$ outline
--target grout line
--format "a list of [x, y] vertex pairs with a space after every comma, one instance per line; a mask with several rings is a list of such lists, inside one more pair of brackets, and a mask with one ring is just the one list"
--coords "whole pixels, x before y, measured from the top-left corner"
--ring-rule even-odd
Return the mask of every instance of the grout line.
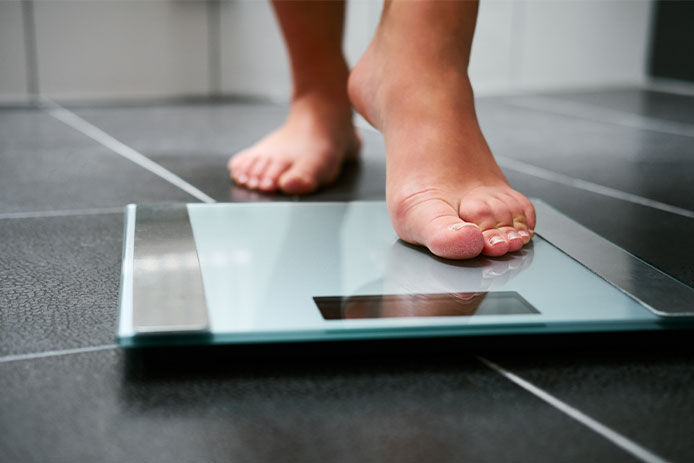
[[565, 414], [582, 424], [640, 460], [647, 463], [667, 463], [668, 461], [626, 437], [557, 398], [526, 380], [483, 357], [477, 356], [478, 360], [492, 370], [500, 374], [509, 380]]
[[0, 220], [5, 219], [19, 219], [36, 218], [61, 217], [87, 215], [110, 214], [123, 213], [124, 209], [123, 207], [114, 207], [110, 208], [92, 208], [84, 209], [62, 210], [47, 211], [27, 212], [22, 212], [0, 213]]
[[216, 202], [215, 200], [197, 188], [142, 154], [126, 145], [92, 124], [83, 119], [74, 113], [49, 100], [44, 99], [44, 108], [50, 115], [108, 148], [125, 158], [135, 163], [165, 180], [203, 202], [208, 203], [212, 203]]
[[680, 122], [662, 120], [622, 111], [600, 107], [595, 105], [565, 100], [560, 97], [536, 97], [526, 97], [523, 101], [508, 102], [507, 105], [527, 109], [537, 110], [554, 114], [585, 119], [594, 122], [599, 122], [674, 135], [689, 137], [694, 137], [694, 125]]
[[[675, 206], [598, 184], [575, 178], [546, 169], [538, 167], [523, 161], [516, 160], [502, 156], [495, 156], [495, 158], [500, 166], [542, 179], [598, 194], [675, 214], [690, 218], [694, 218], [694, 211]], [[378, 131], [361, 118], [357, 117], [355, 122], [358, 127], [379, 133]]]
[[500, 166], [542, 179], [613, 198], [679, 215], [690, 218], [694, 218], [694, 211], [682, 208], [665, 203], [650, 199], [598, 184], [575, 178], [546, 169], [538, 167], [528, 163], [501, 156], [495, 156]]
[[0, 357], [0, 363], [7, 363], [17, 361], [28, 360], [51, 357], [62, 356], [83, 353], [114, 349], [118, 347], [115, 343], [105, 345], [86, 347], [61, 350], [49, 351], [34, 353], [11, 355]]

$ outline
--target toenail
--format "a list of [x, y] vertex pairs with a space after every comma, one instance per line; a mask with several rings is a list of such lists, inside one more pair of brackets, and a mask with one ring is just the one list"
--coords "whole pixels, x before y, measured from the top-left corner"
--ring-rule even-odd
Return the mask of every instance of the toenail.
[[467, 226], [471, 226], [476, 228], [479, 229], [479, 228], [476, 224], [472, 223], [458, 223], [448, 226], [449, 230], [456, 231], [461, 229]]
[[499, 236], [493, 236], [493, 237], [489, 239], [489, 241], [490, 245], [494, 246], [495, 245], [506, 241], [505, 239]]
[[248, 177], [247, 176], [242, 174], [238, 178], [238, 182], [240, 183], [244, 183], [248, 181]]
[[525, 239], [530, 237], [530, 235], [527, 231], [523, 230], [518, 231], [518, 232], [521, 237]]
[[261, 187], [266, 188], [270, 188], [273, 186], [273, 182], [271, 180], [267, 179], [266, 179], [261, 183]]
[[248, 186], [252, 188], [254, 188], [258, 186], [258, 180], [255, 178], [251, 178], [248, 182]]
[[508, 233], [508, 238], [509, 240], [518, 239], [522, 239], [521, 235], [518, 232], [512, 231]]

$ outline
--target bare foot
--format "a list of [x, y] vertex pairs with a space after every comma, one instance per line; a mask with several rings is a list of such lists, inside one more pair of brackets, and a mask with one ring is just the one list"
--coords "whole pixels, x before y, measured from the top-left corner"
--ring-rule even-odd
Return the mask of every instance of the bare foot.
[[349, 101], [344, 97], [322, 91], [317, 91], [294, 97], [288, 117], [284, 125], [249, 148], [238, 153], [229, 160], [228, 167], [232, 178], [235, 182], [248, 188], [269, 192], [279, 191], [290, 194], [308, 194], [320, 187], [334, 182], [338, 177], [344, 162], [355, 159], [358, 154], [361, 144], [352, 122], [352, 110]]
[[[446, 31], [446, 23], [439, 29], [426, 22], [428, 12], [420, 8], [438, 8], [435, 2], [393, 2], [386, 11], [372, 43], [350, 75], [348, 87], [350, 98], [356, 109], [375, 127], [382, 131], [386, 144], [386, 199], [394, 229], [403, 240], [428, 247], [431, 252], [441, 257], [457, 259], [470, 258], [478, 255], [499, 256], [519, 249], [531, 239], [535, 223], [534, 208], [528, 199], [511, 188], [496, 163], [478, 125], [474, 109], [473, 94], [467, 74], [467, 59], [458, 46], [465, 41], [454, 36], [448, 39], [433, 36]], [[453, 8], [465, 3], [449, 2]], [[411, 38], [413, 31], [418, 31], [416, 41]]]

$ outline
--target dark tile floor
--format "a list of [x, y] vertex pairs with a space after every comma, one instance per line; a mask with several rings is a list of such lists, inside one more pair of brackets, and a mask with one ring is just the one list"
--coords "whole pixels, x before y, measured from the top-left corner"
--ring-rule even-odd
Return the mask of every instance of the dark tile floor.
[[688, 94], [674, 94], [661, 91], [654, 91], [644, 92], [639, 89], [628, 88], [624, 89], [608, 89], [600, 91], [564, 92], [555, 96], [567, 100], [593, 105], [612, 110], [625, 111], [629, 113], [660, 120], [694, 124], [694, 113], [691, 109], [694, 105], [694, 92]]
[[[513, 105], [514, 99], [509, 99], [507, 104], [479, 104], [480, 121], [485, 128], [489, 142], [496, 155], [519, 160], [579, 179], [585, 180], [687, 209], [694, 209], [694, 195], [690, 194], [694, 176], [691, 164], [693, 150], [694, 123], [692, 136], [675, 135], [606, 123], [602, 121], [593, 121], [541, 111], [529, 111], [527, 107]], [[521, 102], [533, 99], [527, 98], [515, 100]], [[538, 146], [538, 140], [542, 140], [542, 146]]]
[[128, 202], [191, 201], [191, 196], [147, 171], [98, 144], [44, 112], [28, 109], [0, 110], [0, 154], [2, 158], [0, 189], [0, 213], [15, 212], [28, 212], [120, 206]]
[[[192, 196], [38, 109], [0, 109], [0, 461], [9, 461], [424, 461], [658, 461], [632, 455], [554, 407], [521, 389], [471, 356], [481, 346], [383, 356], [300, 358], [247, 357], [217, 349], [194, 353], [178, 352], [156, 362], [114, 348], [123, 215], [113, 210], [130, 202], [196, 201]], [[610, 89], [602, 91], [481, 99], [479, 105], [480, 118], [493, 150], [499, 156], [682, 209], [675, 213], [579, 188], [505, 167], [510, 182], [523, 193], [540, 198], [619, 245], [689, 285], [694, 285], [694, 244], [687, 238], [694, 233], [694, 135], [694, 108], [691, 97], [634, 89]], [[694, 460], [692, 378], [694, 350], [681, 334], [666, 342], [652, 337], [619, 337], [619, 341], [595, 344], [593, 338], [577, 336], [569, 346], [504, 340], [487, 353], [490, 359], [663, 458], [674, 461]], [[80, 107], [72, 111], [219, 201], [285, 200], [232, 187], [223, 168], [230, 153], [243, 148], [282, 120], [286, 107], [262, 103], [222, 102]], [[381, 199], [384, 194], [384, 145], [379, 135], [366, 129], [363, 161], [349, 168], [338, 185], [324, 190], [306, 200]], [[580, 114], [571, 115], [566, 102], [579, 105]], [[643, 123], [657, 121], [651, 127], [633, 126], [633, 116]], [[586, 118], [585, 107], [598, 117]]]

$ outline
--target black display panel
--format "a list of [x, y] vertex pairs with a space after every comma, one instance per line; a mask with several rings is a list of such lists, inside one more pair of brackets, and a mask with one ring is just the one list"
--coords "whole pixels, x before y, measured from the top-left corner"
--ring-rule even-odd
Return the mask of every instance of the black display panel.
[[324, 319], [329, 320], [398, 318], [407, 317], [433, 317], [532, 314], [539, 314], [540, 312], [515, 291], [492, 292], [428, 293], [384, 295], [324, 296], [313, 298]]

